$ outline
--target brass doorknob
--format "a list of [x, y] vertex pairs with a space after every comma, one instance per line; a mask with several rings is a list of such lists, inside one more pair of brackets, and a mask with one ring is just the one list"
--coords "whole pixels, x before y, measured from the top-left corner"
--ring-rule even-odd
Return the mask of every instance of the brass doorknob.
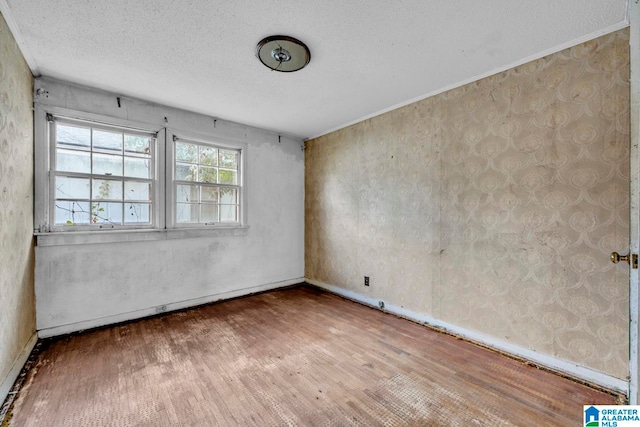
[[632, 266], [632, 268], [637, 269], [638, 267], [638, 256], [637, 254], [633, 254], [621, 255], [620, 254], [616, 252], [612, 252], [610, 256], [611, 261], [616, 264], [622, 261], [626, 262]]
[[630, 258], [628, 254], [626, 255], [622, 255], [622, 256], [617, 252], [612, 252], [610, 256], [611, 261], [616, 264], [620, 262], [620, 261], [624, 261], [628, 263], [630, 262]]

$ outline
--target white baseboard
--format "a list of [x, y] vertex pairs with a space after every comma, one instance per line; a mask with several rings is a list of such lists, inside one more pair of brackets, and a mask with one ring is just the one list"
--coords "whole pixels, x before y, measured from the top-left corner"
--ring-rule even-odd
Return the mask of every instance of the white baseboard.
[[[532, 362], [543, 367], [566, 374], [573, 377], [617, 392], [628, 394], [628, 382], [609, 375], [578, 364], [534, 351], [499, 339], [494, 337], [451, 324], [424, 314], [405, 309], [383, 301], [385, 311], [421, 323], [465, 339]], [[355, 292], [314, 280], [306, 279], [307, 283], [352, 300], [377, 308], [381, 300], [363, 295]]]
[[[155, 306], [147, 308], [119, 314], [62, 325], [38, 330], [38, 337], [42, 338], [46, 338], [80, 331], [114, 324], [160, 314]], [[161, 313], [169, 312], [218, 301], [234, 298], [251, 294], [280, 288], [304, 282], [304, 277], [297, 278], [250, 287], [182, 301], [164, 304], [165, 309]]]
[[6, 376], [0, 384], [0, 407], [9, 394], [13, 385], [18, 377], [22, 369], [26, 363], [37, 341], [38, 337], [36, 332], [34, 332], [14, 362], [11, 368]]

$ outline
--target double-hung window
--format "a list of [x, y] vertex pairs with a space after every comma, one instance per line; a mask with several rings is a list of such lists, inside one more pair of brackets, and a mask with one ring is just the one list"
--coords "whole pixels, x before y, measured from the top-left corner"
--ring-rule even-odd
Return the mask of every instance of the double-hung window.
[[55, 230], [122, 228], [142, 228], [154, 226], [154, 202], [156, 138], [154, 134], [140, 130], [50, 116], [51, 165], [50, 180], [50, 200], [51, 224]]
[[212, 225], [237, 225], [241, 223], [240, 217], [241, 183], [240, 168], [242, 150], [213, 143], [195, 141], [174, 137], [174, 145], [173, 161], [174, 172], [173, 189], [175, 196], [175, 222], [177, 226]]
[[[51, 113], [40, 106], [37, 110], [38, 124], [36, 129], [37, 141], [46, 142], [47, 150], [36, 151], [36, 163], [42, 167], [36, 169], [36, 229], [41, 235], [51, 232], [126, 230], [146, 229], [155, 231], [166, 230], [172, 238], [212, 235], [202, 229], [227, 229], [222, 233], [243, 233], [229, 229], [246, 229], [245, 208], [246, 193], [243, 186], [246, 143], [205, 134], [177, 130], [181, 137], [175, 135], [176, 131], [155, 125], [88, 114], [53, 108]], [[138, 234], [134, 237], [116, 233], [107, 238], [105, 232], [100, 235], [65, 233], [68, 237], [54, 236], [49, 241], [84, 242], [166, 238], [164, 234]]]

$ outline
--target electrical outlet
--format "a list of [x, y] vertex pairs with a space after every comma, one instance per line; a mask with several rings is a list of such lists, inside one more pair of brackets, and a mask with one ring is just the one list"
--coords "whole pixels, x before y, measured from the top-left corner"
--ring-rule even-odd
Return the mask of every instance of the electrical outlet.
[[369, 276], [364, 276], [364, 286], [368, 286], [370, 285]]
[[165, 305], [161, 305], [156, 307], [156, 313], [161, 313], [166, 311], [167, 310], [167, 306]]

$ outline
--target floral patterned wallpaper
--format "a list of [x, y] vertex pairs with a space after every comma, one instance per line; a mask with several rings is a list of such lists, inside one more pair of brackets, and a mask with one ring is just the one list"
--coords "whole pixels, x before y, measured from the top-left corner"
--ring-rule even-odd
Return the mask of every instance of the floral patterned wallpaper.
[[30, 71], [1, 14], [0, 17], [0, 286], [0, 383], [4, 380], [12, 365], [35, 331], [35, 316], [33, 272], [33, 117], [32, 109], [33, 79]]
[[[307, 142], [305, 156], [306, 178], [306, 277], [398, 305], [532, 350], [577, 363], [622, 379], [628, 374], [628, 266], [611, 264], [608, 253], [628, 250], [629, 51], [627, 30], [622, 30], [393, 111]], [[371, 287], [363, 287], [364, 275], [371, 276]]]

